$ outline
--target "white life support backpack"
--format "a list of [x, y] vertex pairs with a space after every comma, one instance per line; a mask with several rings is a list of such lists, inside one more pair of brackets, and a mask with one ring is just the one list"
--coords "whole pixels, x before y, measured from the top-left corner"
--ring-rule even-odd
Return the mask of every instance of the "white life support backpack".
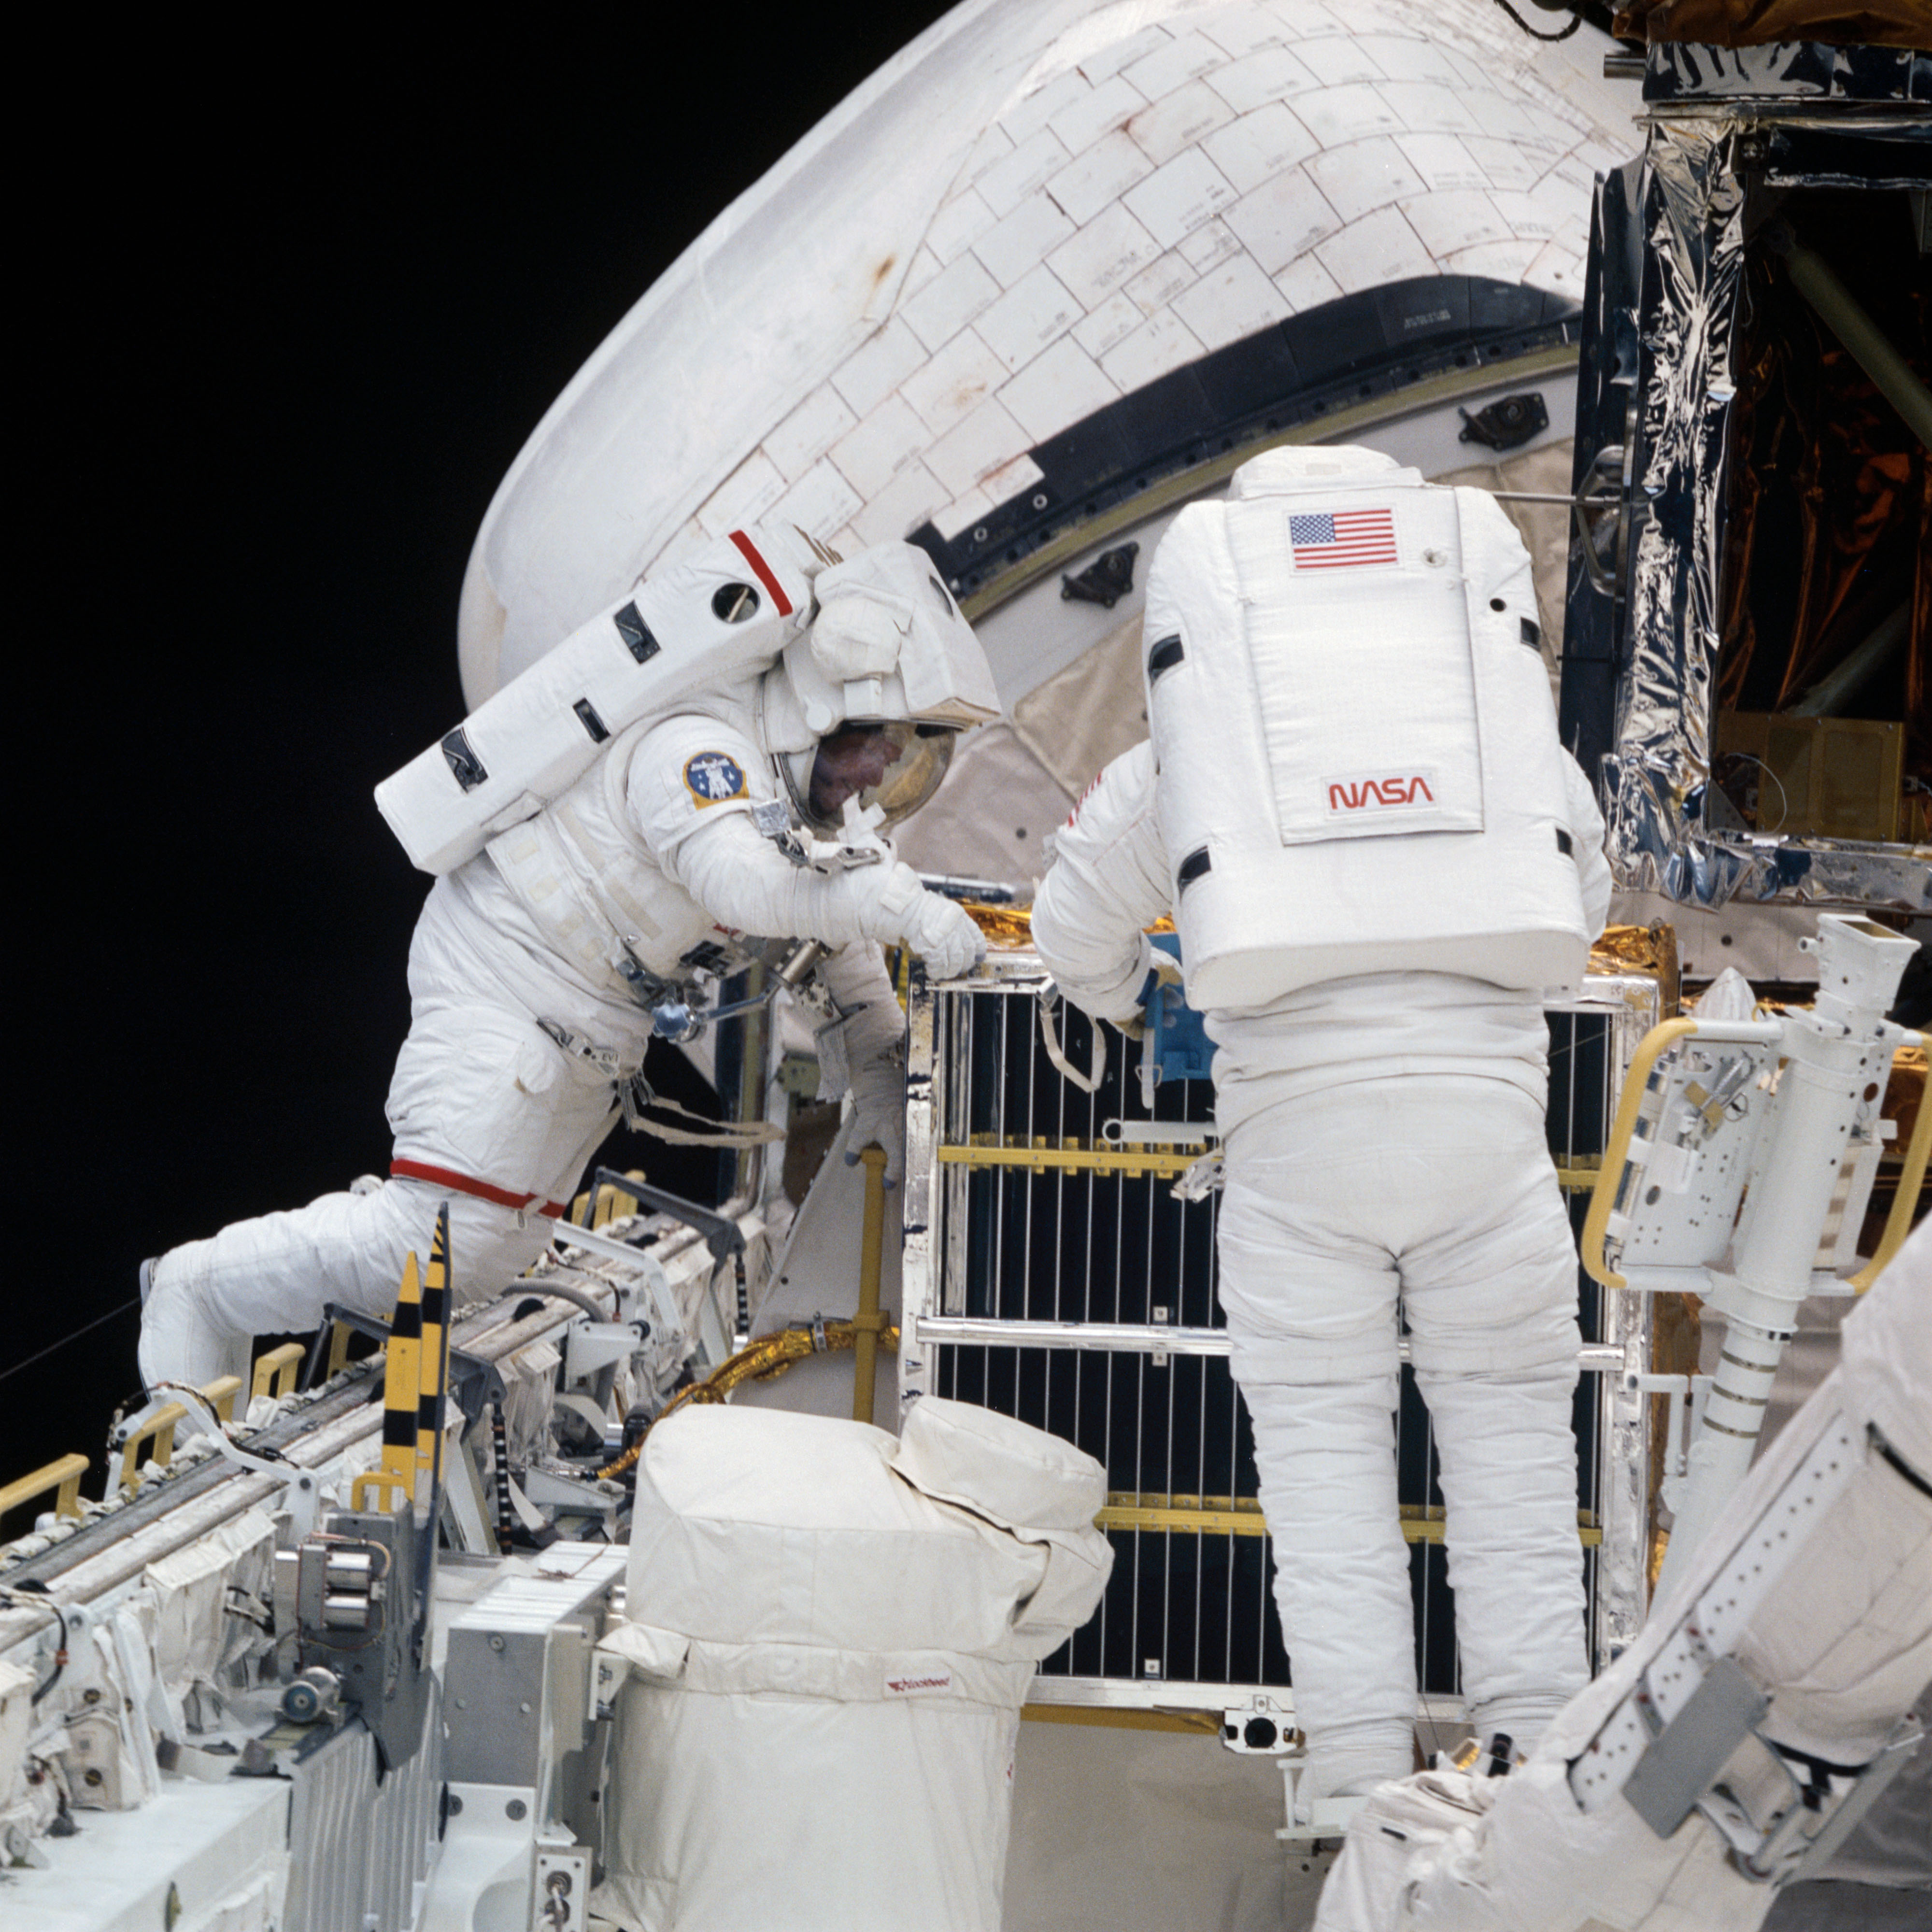
[[1406, 970], [1444, 971], [1523, 989], [1574, 984], [1590, 944], [1568, 827], [1560, 741], [1538, 636], [1530, 560], [1515, 529], [1486, 493], [1438, 486], [1366, 449], [1294, 448], [1271, 452], [1238, 472], [1232, 500], [1186, 508], [1163, 538], [1148, 580], [1144, 653], [1160, 827], [1169, 857], [1190, 1003], [1201, 1009], [1255, 1007], [1328, 979]]
[[582, 776], [620, 732], [695, 691], [716, 689], [765, 668], [804, 628], [811, 612], [813, 577], [835, 560], [789, 526], [734, 531], [652, 578], [574, 632], [484, 703], [461, 724], [376, 788], [376, 804], [417, 868], [443, 874], [475, 856], [496, 835], [533, 816]]

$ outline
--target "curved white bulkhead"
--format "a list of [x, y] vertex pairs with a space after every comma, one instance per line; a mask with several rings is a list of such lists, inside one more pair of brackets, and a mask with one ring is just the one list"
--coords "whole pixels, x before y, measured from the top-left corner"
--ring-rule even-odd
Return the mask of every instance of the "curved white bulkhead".
[[[547, 412], [500, 488], [478, 532], [464, 586], [458, 635], [466, 691], [476, 704], [652, 570], [751, 519], [788, 520], [845, 554], [932, 523], [949, 538], [1040, 479], [1029, 452], [1080, 420], [1211, 352], [1340, 298], [1441, 274], [1480, 276], [1581, 300], [1593, 174], [1634, 152], [1634, 94], [1601, 73], [1610, 40], [1590, 26], [1553, 45], [1527, 37], [1488, 0], [1379, 0], [1342, 9], [1316, 1], [965, 0], [871, 78], [711, 225], [640, 301]], [[1435, 320], [1425, 308], [1402, 324], [1424, 344]], [[1004, 690], [1024, 667], [994, 658]]]

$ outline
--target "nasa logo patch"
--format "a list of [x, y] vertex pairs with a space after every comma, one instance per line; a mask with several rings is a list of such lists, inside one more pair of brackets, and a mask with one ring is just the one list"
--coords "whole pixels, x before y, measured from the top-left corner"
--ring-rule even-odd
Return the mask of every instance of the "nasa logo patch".
[[683, 772], [684, 783], [700, 808], [747, 796], [744, 772], [736, 761], [722, 752], [707, 752], [698, 754], [687, 762]]

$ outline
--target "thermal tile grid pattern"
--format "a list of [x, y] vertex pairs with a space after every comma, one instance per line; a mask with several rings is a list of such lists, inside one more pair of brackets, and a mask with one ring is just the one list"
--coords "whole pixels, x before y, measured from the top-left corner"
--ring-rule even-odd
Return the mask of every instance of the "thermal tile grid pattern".
[[1029, 449], [1165, 374], [1289, 316], [1395, 280], [1439, 274], [1473, 274], [1581, 298], [1594, 176], [1628, 159], [1635, 138], [1577, 104], [1504, 15], [1471, 0], [1447, 0], [1429, 37], [1367, 0], [1343, 9], [1314, 0], [1254, 0], [1245, 5], [1185, 8], [1101, 50], [1042, 60], [1027, 92], [986, 130], [937, 212], [890, 316], [740, 463], [654, 561], [659, 566], [750, 517], [785, 518], [844, 550], [903, 536], [928, 519], [950, 539], [1040, 479]]

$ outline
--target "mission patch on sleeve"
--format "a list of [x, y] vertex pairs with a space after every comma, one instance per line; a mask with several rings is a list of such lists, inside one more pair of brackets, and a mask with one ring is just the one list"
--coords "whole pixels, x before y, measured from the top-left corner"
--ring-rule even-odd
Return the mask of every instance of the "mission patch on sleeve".
[[699, 808], [748, 796], [745, 775], [740, 766], [728, 755], [716, 751], [698, 753], [687, 762], [683, 770], [684, 782]]

